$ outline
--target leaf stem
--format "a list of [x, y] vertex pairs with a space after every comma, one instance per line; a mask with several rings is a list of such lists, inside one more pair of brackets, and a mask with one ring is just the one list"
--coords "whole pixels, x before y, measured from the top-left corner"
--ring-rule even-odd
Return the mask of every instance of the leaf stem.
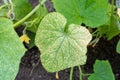
[[80, 66], [78, 66], [80, 74], [80, 76], [79, 80], [82, 80], [82, 77], [85, 76], [90, 76], [92, 74], [86, 74], [82, 73], [82, 70]]
[[82, 73], [84, 77], [85, 76], [89, 76], [93, 74], [86, 74]]
[[66, 25], [64, 31], [64, 32], [68, 32], [68, 27], [70, 26]]
[[79, 80], [82, 80], [82, 76], [83, 74], [80, 66], [78, 66], [80, 74], [80, 76]]
[[111, 19], [114, 13], [114, 0], [112, 0], [112, 4], [111, 13]]
[[72, 80], [73, 71], [74, 67], [71, 67], [70, 76], [70, 80]]
[[25, 21], [31, 16], [39, 9], [40, 5], [39, 3], [34, 9], [23, 18], [14, 24], [13, 27], [16, 28], [22, 23]]

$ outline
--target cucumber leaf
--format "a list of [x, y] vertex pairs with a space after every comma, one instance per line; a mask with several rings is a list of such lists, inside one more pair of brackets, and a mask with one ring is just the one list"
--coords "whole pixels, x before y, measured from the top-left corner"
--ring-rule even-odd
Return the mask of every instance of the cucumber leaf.
[[92, 27], [92, 28], [101, 26], [102, 25], [106, 23], [109, 19], [108, 13], [109, 9], [108, 9], [109, 7], [108, 0], [52, 0], [55, 8], [56, 10], [57, 11], [61, 13], [67, 18], [68, 22], [68, 24], [72, 23], [77, 24], [85, 23], [88, 26]]
[[87, 50], [87, 45], [90, 41], [91, 39], [91, 35], [88, 30], [84, 27], [80, 26], [81, 25], [70, 24], [67, 32], [64, 32], [67, 21], [65, 17], [59, 13], [55, 12], [54, 12], [45, 16], [42, 20], [38, 28], [38, 30], [36, 34], [35, 43], [37, 45], [41, 52], [41, 61], [43, 65], [48, 72], [55, 72], [68, 68], [79, 65], [82, 65], [86, 63], [86, 58], [87, 58], [86, 54]]
[[23, 55], [25, 51], [25, 49], [22, 43], [14, 30], [12, 21], [11, 21], [8, 19], [4, 18], [0, 18], [0, 80], [14, 80], [17, 74], [19, 67], [20, 60]]
[[108, 61], [102, 61], [96, 60], [96, 61], [94, 65], [94, 73], [87, 79], [90, 80], [115, 80], [114, 74], [113, 74], [111, 66]]

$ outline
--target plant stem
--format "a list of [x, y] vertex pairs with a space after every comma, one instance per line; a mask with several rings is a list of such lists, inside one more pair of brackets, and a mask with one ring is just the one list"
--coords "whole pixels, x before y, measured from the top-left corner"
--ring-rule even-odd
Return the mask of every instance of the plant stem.
[[9, 15], [11, 20], [14, 20], [15, 17], [13, 4], [12, 0], [8, 0], [8, 1], [10, 4], [10, 9], [8, 13], [8, 15]]
[[74, 67], [71, 67], [70, 76], [70, 80], [72, 80], [73, 71]]
[[64, 31], [64, 32], [68, 32], [68, 27], [70, 26], [66, 25]]
[[89, 76], [93, 74], [83, 74], [82, 72], [83, 76]]
[[80, 66], [78, 66], [80, 74], [80, 79], [78, 80], [82, 80], [82, 76], [83, 74]]
[[39, 1], [42, 6], [47, 0], [43, 0], [41, 1], [42, 0]]
[[39, 9], [40, 5], [39, 3], [34, 9], [23, 18], [14, 24], [13, 27], [16, 28], [22, 23], [25, 21], [31, 16]]
[[9, 5], [6, 4], [1, 6], [0, 7], [1, 10], [3, 8]]
[[112, 6], [111, 13], [112, 11], [111, 15], [113, 15], [114, 11], [114, 0], [112, 0]]
[[[114, 11], [114, 0], [112, 0], [111, 14], [110, 25], [111, 27], [112, 25], [112, 23]], [[110, 27], [108, 27], [108, 31], [110, 31]]]

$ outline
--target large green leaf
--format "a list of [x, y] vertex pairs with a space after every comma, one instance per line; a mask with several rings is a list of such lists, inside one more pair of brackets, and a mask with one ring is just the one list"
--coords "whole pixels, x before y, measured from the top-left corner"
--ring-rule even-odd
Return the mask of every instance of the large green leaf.
[[116, 51], [120, 54], [120, 40], [119, 40], [116, 47]]
[[79, 24], [84, 23], [88, 26], [93, 27], [99, 27], [99, 26], [104, 24], [109, 20], [108, 13], [109, 8], [108, 5], [108, 0], [53, 0], [53, 3], [56, 10], [61, 13], [67, 18], [68, 22], [68, 24], [72, 23]]
[[108, 61], [101, 61], [97, 60], [95, 63], [94, 68], [94, 73], [90, 76], [88, 80], [115, 80], [114, 74], [113, 74], [111, 66]]
[[64, 32], [65, 28], [67, 22], [64, 16], [59, 13], [57, 13], [53, 12], [45, 16], [41, 22], [39, 26], [38, 30], [36, 34], [36, 37], [35, 42], [39, 49], [40, 49], [41, 53], [41, 59], [42, 63], [46, 70], [50, 72], [54, 72], [58, 71], [71, 67], [79, 65], [82, 65], [86, 63], [86, 59], [87, 45], [91, 39], [91, 35], [88, 30], [84, 27], [78, 25], [72, 24], [69, 25], [68, 32]]
[[26, 15], [32, 10], [32, 6], [30, 5], [29, 0], [12, 0], [14, 5], [15, 19], [15, 20], [19, 20], [23, 18], [24, 16], [25, 18], [25, 14]]
[[0, 18], [0, 80], [14, 80], [16, 75], [17, 75], [17, 74], [19, 67], [20, 60], [23, 55], [25, 51], [25, 49], [19, 38], [13, 28], [13, 24], [12, 21], [11, 21], [8, 19], [4, 18]]

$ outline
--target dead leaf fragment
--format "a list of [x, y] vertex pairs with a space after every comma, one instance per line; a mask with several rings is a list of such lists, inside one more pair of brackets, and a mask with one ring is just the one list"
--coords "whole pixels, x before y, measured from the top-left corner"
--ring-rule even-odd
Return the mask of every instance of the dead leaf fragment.
[[58, 72], [56, 72], [56, 79], [58, 80], [59, 78]]
[[118, 16], [120, 17], [120, 8], [118, 8], [117, 11]]
[[30, 38], [25, 34], [23, 34], [20, 38], [21, 41], [26, 43], [29, 44]]

